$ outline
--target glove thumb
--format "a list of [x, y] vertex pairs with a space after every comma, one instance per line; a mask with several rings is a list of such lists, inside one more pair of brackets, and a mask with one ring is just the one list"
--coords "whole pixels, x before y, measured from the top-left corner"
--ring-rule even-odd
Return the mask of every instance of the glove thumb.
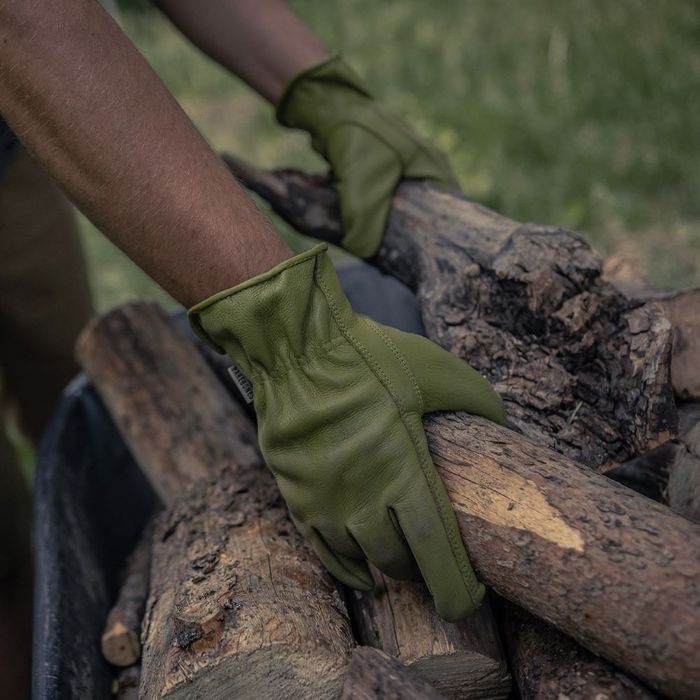
[[437, 411], [464, 411], [474, 415], [479, 415], [502, 425], [506, 425], [506, 415], [502, 400], [486, 379], [462, 359], [440, 347], [424, 337], [399, 331], [389, 328], [384, 328], [391, 338], [401, 350], [418, 384], [422, 395], [425, 413]]

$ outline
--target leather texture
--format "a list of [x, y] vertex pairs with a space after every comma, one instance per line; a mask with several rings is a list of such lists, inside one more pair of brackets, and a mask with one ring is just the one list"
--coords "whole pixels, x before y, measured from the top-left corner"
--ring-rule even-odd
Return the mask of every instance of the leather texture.
[[429, 142], [419, 136], [401, 119], [384, 110], [373, 98], [361, 78], [337, 55], [295, 76], [285, 91], [277, 107], [277, 119], [281, 124], [306, 130], [311, 134], [313, 148], [330, 163], [333, 174], [337, 178], [341, 202], [341, 215], [345, 231], [343, 247], [362, 258], [372, 257], [378, 250], [386, 224], [393, 193], [402, 178], [425, 179], [448, 189], [459, 190], [459, 185], [445, 155]]
[[425, 338], [386, 327], [354, 312], [342, 290], [324, 243], [263, 274], [196, 305], [189, 314], [194, 329], [210, 344], [227, 353], [252, 382], [261, 449], [298, 528], [305, 535], [331, 573], [352, 588], [368, 589], [374, 586], [367, 559], [392, 578], [423, 578], [431, 591], [438, 613], [448, 620], [458, 620], [475, 609], [485, 592], [472, 571], [447, 494], [432, 463], [421, 419], [424, 413], [441, 410], [464, 410], [502, 423], [505, 419], [502, 402], [485, 379], [463, 361]]

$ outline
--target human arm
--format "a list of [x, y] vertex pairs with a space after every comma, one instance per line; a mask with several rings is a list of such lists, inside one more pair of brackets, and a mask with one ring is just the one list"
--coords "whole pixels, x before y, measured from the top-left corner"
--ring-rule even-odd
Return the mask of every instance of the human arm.
[[426, 340], [378, 326], [355, 314], [341, 291], [326, 252], [321, 248], [294, 258], [236, 184], [143, 60], [94, 0], [56, 0], [50, 4], [29, 0], [0, 6], [0, 111], [76, 202], [115, 243], [185, 305], [197, 303], [191, 312], [193, 325], [214, 345], [227, 352], [253, 379], [261, 445], [295, 519], [328, 567], [341, 579], [360, 588], [372, 586], [366, 559], [393, 575], [408, 576], [418, 569], [432, 590], [440, 613], [454, 620], [476, 607], [484, 591], [472, 572], [447, 497], [433, 467], [420, 420], [423, 412], [442, 409], [465, 409], [502, 421], [502, 405], [485, 380], [460, 360]]
[[291, 11], [283, 0], [204, 0], [194, 3], [189, 0], [159, 0], [158, 5], [194, 43], [229, 70], [243, 79], [276, 107], [278, 121], [283, 125], [305, 130], [311, 135], [312, 145], [329, 163], [338, 183], [345, 234], [342, 245], [360, 257], [369, 258], [376, 253], [382, 238], [395, 189], [402, 178], [425, 179], [440, 187], [459, 191], [459, 184], [445, 155], [429, 141], [417, 135], [405, 120], [388, 111], [375, 99], [362, 79], [338, 56], [331, 56], [317, 37]]
[[272, 104], [277, 104], [287, 86], [295, 76], [307, 68], [317, 64], [329, 57], [329, 52], [321, 40], [297, 17], [284, 0], [197, 0], [155, 0], [156, 5], [201, 50], [233, 74], [241, 79]]
[[116, 245], [183, 304], [190, 305], [221, 289], [259, 274], [291, 255], [289, 249], [241, 189], [133, 45], [95, 0], [0, 2], [0, 111], [26, 146], [42, 162], [68, 194]]

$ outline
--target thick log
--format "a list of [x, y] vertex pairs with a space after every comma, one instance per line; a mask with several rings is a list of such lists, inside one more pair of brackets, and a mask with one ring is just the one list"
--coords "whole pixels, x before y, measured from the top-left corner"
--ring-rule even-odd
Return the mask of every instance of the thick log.
[[102, 654], [107, 661], [117, 666], [126, 667], [136, 664], [141, 655], [141, 626], [149, 590], [152, 537], [152, 525], [148, 524], [140, 540], [128, 561], [123, 583], [115, 603], [109, 612], [101, 640]]
[[[332, 580], [292, 527], [256, 448], [254, 428], [249, 419], [240, 412], [193, 345], [156, 305], [143, 303], [124, 306], [94, 321], [79, 340], [78, 354], [125, 439], [164, 501], [172, 507], [169, 518], [162, 521], [154, 545], [151, 572], [151, 590], [144, 623], [141, 692], [142, 698], [241, 697], [269, 698], [292, 697], [331, 698], [339, 694], [353, 643], [347, 612]], [[191, 489], [189, 502], [177, 500]]]
[[287, 511], [271, 476], [266, 471], [245, 477], [229, 468], [190, 488], [160, 522], [156, 533], [151, 602], [144, 624], [144, 655], [141, 691], [144, 698], [236, 697], [247, 698], [337, 698], [352, 643], [347, 617], [336, 589], [316, 557], [306, 548], [288, 518]]
[[398, 658], [448, 698], [485, 699], [508, 697], [511, 687], [511, 679], [503, 654], [494, 618], [489, 603], [485, 602], [473, 617], [456, 624], [446, 623], [436, 615], [428, 593], [422, 584], [396, 581], [384, 576], [375, 569], [373, 573], [378, 584], [373, 592], [366, 594], [355, 591], [349, 592], [348, 596], [358, 638], [360, 643], [379, 648]]
[[700, 571], [700, 527], [673, 514], [669, 509], [524, 438], [481, 419], [461, 414], [448, 414], [428, 418], [426, 425], [433, 458], [450, 496], [471, 557], [484, 581], [501, 595], [551, 623], [595, 653], [613, 661], [673, 697], [693, 698], [700, 681], [700, 590], [696, 585]]
[[[466, 416], [430, 419], [433, 455], [439, 463], [441, 448], [449, 455], [441, 465], [472, 556], [483, 578], [500, 592], [664, 691], [689, 698], [698, 682], [700, 638], [685, 623], [698, 618], [700, 601], [691, 580], [700, 573], [698, 557], [683, 549], [682, 540], [698, 541], [700, 531], [628, 490], [611, 484], [545, 448], [549, 445], [591, 467], [603, 469], [666, 441], [674, 433], [674, 412], [669, 377], [670, 325], [657, 305], [628, 301], [600, 276], [601, 262], [580, 238], [559, 229], [517, 224], [469, 201], [416, 183], [403, 183], [398, 191], [383, 244], [375, 262], [417, 291], [429, 337], [467, 359], [489, 377], [505, 397], [513, 425], [538, 444]], [[336, 242], [340, 236], [337, 196], [325, 180], [288, 172], [264, 173], [229, 159], [230, 168], [300, 231]]]
[[368, 647], [357, 647], [353, 653], [349, 667], [347, 679], [344, 685], [341, 700], [439, 700], [444, 697], [435, 689], [415, 675], [400, 662], [382, 651]]
[[[581, 237], [560, 228], [514, 222], [461, 196], [435, 189], [424, 183], [407, 181], [397, 189], [383, 242], [374, 262], [416, 292], [428, 337], [465, 359], [489, 379], [505, 400], [511, 426], [521, 433], [588, 466], [603, 469], [647, 451], [671, 438], [677, 425], [670, 380], [671, 326], [657, 304], [628, 299], [601, 276], [602, 262]], [[341, 235], [337, 194], [328, 180], [292, 171], [262, 172], [227, 155], [228, 168], [301, 232], [335, 242]]]

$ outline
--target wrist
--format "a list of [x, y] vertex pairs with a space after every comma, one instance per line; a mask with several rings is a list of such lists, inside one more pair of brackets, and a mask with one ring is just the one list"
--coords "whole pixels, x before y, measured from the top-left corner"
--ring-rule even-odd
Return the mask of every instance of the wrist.
[[340, 326], [351, 325], [355, 315], [341, 288], [325, 244], [320, 244], [260, 275], [234, 287], [220, 292], [189, 309], [189, 320], [194, 330], [211, 346], [220, 352], [225, 352], [253, 379], [256, 375], [279, 376], [293, 367], [303, 365], [313, 357], [321, 356], [331, 347], [342, 341]]

